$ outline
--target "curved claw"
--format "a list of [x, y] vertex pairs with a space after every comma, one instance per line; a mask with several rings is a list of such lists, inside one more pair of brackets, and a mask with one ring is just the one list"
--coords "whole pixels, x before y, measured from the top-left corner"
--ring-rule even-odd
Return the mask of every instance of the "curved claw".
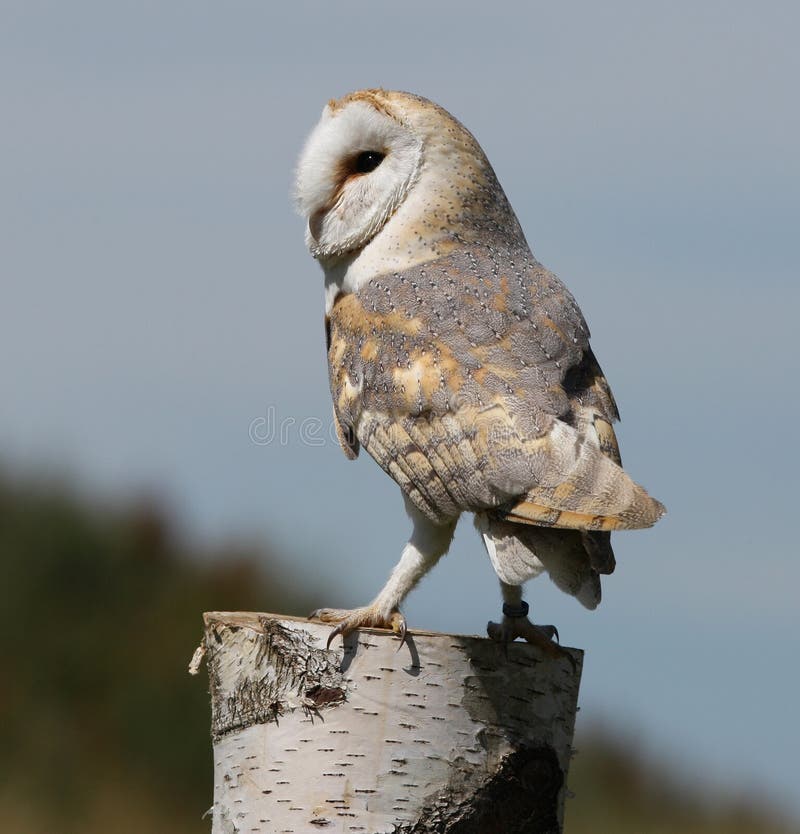
[[343, 638], [361, 627], [389, 629], [400, 638], [400, 647], [407, 641], [407, 627], [405, 619], [400, 611], [395, 608], [388, 615], [372, 606], [350, 610], [321, 608], [309, 613], [309, 619], [317, 619], [325, 623], [335, 624], [327, 637], [326, 647], [329, 651], [334, 638], [340, 634]]
[[535, 627], [537, 628], [552, 640], [560, 644], [560, 640], [559, 633], [557, 629], [554, 625], [536, 625]]
[[399, 643], [396, 650], [398, 653], [406, 642], [408, 633], [407, 628], [407, 624], [405, 618], [401, 614], [399, 618], [400, 620], [399, 627], [399, 631], [395, 632], [399, 638]]
[[330, 632], [326, 642], [326, 649], [330, 650], [331, 644], [335, 637], [340, 634], [345, 636], [345, 624], [346, 623], [342, 622], [334, 628]]

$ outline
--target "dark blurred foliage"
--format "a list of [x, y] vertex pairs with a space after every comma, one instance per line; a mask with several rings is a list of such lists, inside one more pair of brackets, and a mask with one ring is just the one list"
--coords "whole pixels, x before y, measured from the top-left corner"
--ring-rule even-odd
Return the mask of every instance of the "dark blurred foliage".
[[265, 573], [270, 561], [264, 553], [221, 550], [195, 559], [176, 538], [160, 511], [146, 501], [122, 510], [90, 510], [58, 487], [14, 486], [0, 478], [0, 633], [4, 637], [0, 703], [0, 830], [11, 832], [202, 832], [210, 828], [200, 817], [211, 804], [212, 788], [208, 695], [204, 677], [190, 678], [186, 666], [202, 635], [203, 610], [273, 610], [294, 614], [312, 607], [284, 588], [281, 580]]
[[[283, 568], [279, 579], [267, 570], [277, 563], [267, 553], [230, 548], [197, 556], [175, 534], [156, 506], [143, 501], [120, 510], [91, 508], [58, 487], [13, 483], [0, 475], [0, 633], [4, 637], [0, 697], [0, 829], [19, 834], [130, 833], [170, 831], [175, 834], [208, 832], [211, 822], [201, 817], [211, 803], [212, 783], [208, 695], [203, 677], [191, 678], [185, 668], [202, 633], [201, 613], [206, 610], [267, 610], [301, 614], [313, 605], [296, 590], [314, 591]], [[705, 805], [700, 793], [677, 789], [669, 777], [605, 735], [586, 738], [574, 762], [569, 784], [577, 796], [567, 805], [567, 832], [723, 834], [781, 834], [790, 830], [769, 822], [761, 811], [729, 804]]]
[[568, 785], [574, 797], [566, 803], [565, 834], [704, 834], [799, 834], [800, 829], [768, 809], [765, 800], [758, 801], [751, 796], [736, 796], [711, 790], [697, 775], [684, 774], [675, 765], [668, 767], [639, 751], [635, 740], [621, 735], [618, 728], [595, 723], [590, 729], [577, 734], [576, 747], [578, 751], [571, 764]]

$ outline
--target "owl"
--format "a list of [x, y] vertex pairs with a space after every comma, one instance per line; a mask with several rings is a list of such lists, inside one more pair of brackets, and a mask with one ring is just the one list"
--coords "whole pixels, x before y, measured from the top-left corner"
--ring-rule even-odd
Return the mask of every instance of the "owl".
[[501, 586], [503, 619], [487, 625], [490, 637], [502, 642], [522, 637], [552, 655], [559, 652], [555, 627], [532, 624], [522, 585], [544, 571], [563, 590], [592, 610], [601, 600], [600, 576], [615, 569], [610, 531], [650, 527], [663, 515], [665, 508], [624, 472], [613, 426], [619, 411], [589, 343], [589, 330], [575, 299], [557, 277], [537, 262], [490, 164], [475, 138], [450, 114], [427, 99], [408, 93], [370, 88], [330, 101], [306, 142], [296, 170], [295, 201], [305, 221], [305, 244], [324, 272], [327, 358], [336, 432], [345, 455], [353, 460], [363, 448], [399, 486], [414, 529], [387, 582], [370, 604], [353, 610], [321, 609], [310, 615], [335, 625], [329, 638], [366, 626], [388, 628], [405, 640], [407, 623], [399, 608], [404, 598], [448, 550], [460, 515], [471, 512]]

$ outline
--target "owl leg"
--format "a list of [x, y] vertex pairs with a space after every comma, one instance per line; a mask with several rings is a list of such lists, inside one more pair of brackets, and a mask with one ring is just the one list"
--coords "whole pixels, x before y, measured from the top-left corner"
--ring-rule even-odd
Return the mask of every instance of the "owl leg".
[[328, 648], [336, 635], [346, 636], [360, 627], [386, 628], [393, 630], [404, 642], [407, 628], [406, 621], [398, 606], [420, 580], [448, 550], [455, 530], [457, 518], [442, 525], [435, 524], [422, 514], [407, 498], [406, 507], [414, 525], [413, 532], [387, 582], [375, 599], [367, 606], [351, 610], [329, 609], [319, 609], [309, 616], [326, 622], [339, 624], [332, 630], [327, 642]]
[[506, 644], [520, 637], [537, 646], [550, 656], [555, 657], [565, 656], [565, 652], [553, 641], [558, 639], [558, 632], [554, 625], [534, 625], [527, 617], [529, 606], [522, 598], [522, 585], [513, 585], [500, 581], [503, 600], [503, 618], [501, 623], [488, 622], [487, 633], [493, 640]]

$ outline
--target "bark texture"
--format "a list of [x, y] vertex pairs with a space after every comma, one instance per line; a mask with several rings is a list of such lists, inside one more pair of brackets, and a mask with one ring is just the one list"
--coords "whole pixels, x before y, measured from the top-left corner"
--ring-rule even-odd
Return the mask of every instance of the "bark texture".
[[582, 652], [569, 648], [567, 658], [545, 658], [533, 645], [514, 643], [505, 651], [494, 642], [484, 638], [415, 632], [401, 649], [388, 632], [365, 629], [325, 649], [330, 626], [283, 616], [251, 613], [207, 613], [204, 641], [192, 664], [194, 672], [205, 653], [210, 680], [215, 779], [212, 834], [240, 832], [352, 832], [408, 834], [558, 834], [562, 827], [564, 793], [576, 712]]

